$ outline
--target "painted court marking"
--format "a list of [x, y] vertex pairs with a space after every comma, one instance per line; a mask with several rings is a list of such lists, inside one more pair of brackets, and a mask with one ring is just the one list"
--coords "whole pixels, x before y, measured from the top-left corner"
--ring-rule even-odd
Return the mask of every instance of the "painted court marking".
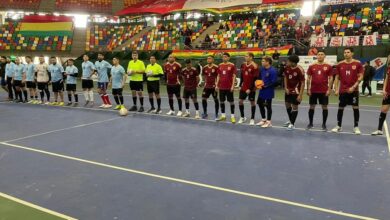
[[390, 155], [390, 136], [388, 127], [387, 122], [387, 120], [385, 120], [384, 124], [385, 134], [387, 141], [388, 149]]
[[103, 163], [84, 159], [51, 152], [37, 149], [20, 145], [13, 144], [2, 142], [0, 142], [1, 145], [13, 148], [25, 150], [41, 154], [83, 163], [115, 170], [123, 171], [129, 173], [141, 175], [174, 182], [176, 182], [188, 185], [196, 186], [201, 188], [205, 188], [229, 193], [247, 197], [254, 198], [271, 202], [278, 203], [301, 208], [342, 216], [357, 219], [371, 220], [375, 220], [375, 218], [338, 211], [319, 207], [301, 203], [271, 197], [267, 196], [240, 191], [202, 183], [193, 181], [165, 176], [127, 168]]
[[0, 192], [0, 197], [10, 200], [23, 205], [43, 212], [57, 217], [69, 220], [78, 220], [76, 219], [63, 214], [59, 213], [55, 211], [50, 210], [39, 206], [28, 202], [17, 198]]

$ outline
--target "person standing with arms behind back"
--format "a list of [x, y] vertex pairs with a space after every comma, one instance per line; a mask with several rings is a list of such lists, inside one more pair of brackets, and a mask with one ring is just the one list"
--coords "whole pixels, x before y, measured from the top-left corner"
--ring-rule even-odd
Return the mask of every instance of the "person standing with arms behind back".
[[86, 53], [83, 57], [84, 62], [82, 64], [82, 87], [84, 95], [85, 101], [85, 105], [83, 106], [88, 106], [86, 105], [90, 104], [92, 108], [94, 104], [93, 83], [92, 76], [94, 73], [96, 69], [93, 63], [89, 61], [89, 57]]
[[[144, 62], [138, 59], [138, 53], [135, 51], [133, 51], [132, 56], [132, 60], [129, 62], [127, 70], [128, 75], [130, 75], [130, 88], [132, 93], [133, 105], [129, 110], [130, 111], [136, 111], [140, 112], [144, 112], [144, 106], [143, 108], [144, 103], [143, 92], [143, 83], [145, 71], [145, 67]], [[140, 103], [140, 108], [138, 109], [137, 106], [137, 96], [138, 96]]]
[[113, 65], [111, 69], [111, 73], [109, 86], [113, 87], [112, 88], [112, 94], [117, 105], [116, 104], [115, 110], [119, 110], [123, 108], [124, 108], [123, 89], [127, 77], [125, 69], [119, 64], [119, 58], [115, 57], [113, 59]]
[[180, 117], [182, 116], [182, 109], [181, 88], [180, 81], [179, 79], [181, 72], [182, 67], [179, 63], [175, 61], [175, 57], [171, 54], [168, 58], [168, 62], [164, 65], [164, 71], [166, 75], [167, 85], [167, 90], [169, 101], [170, 111], [166, 114], [169, 115], [173, 115], [175, 114], [173, 96], [175, 95], [178, 102], [179, 112], [178, 110], [177, 116]]
[[364, 65], [364, 72], [362, 88], [362, 96], [365, 96], [365, 89], [367, 88], [369, 92], [367, 97], [371, 97], [372, 96], [372, 92], [371, 83], [372, 80], [375, 75], [375, 68], [371, 66], [369, 61], [367, 61]]
[[[69, 59], [67, 62], [67, 66], [65, 70], [65, 74], [67, 79], [66, 84], [66, 90], [68, 94], [68, 102], [67, 106], [72, 106], [72, 104], [75, 108], [78, 104], [78, 95], [76, 91], [77, 83], [78, 69], [75, 65], [74, 67], [74, 61], [73, 59]], [[74, 97], [74, 105], [72, 102], [72, 94]]]
[[[150, 59], [150, 63], [146, 68], [147, 83], [147, 87], [149, 95], [149, 100], [151, 107], [152, 108], [148, 110], [148, 113], [152, 113], [161, 114], [162, 112], [161, 107], [160, 86], [160, 78], [164, 76], [164, 73], [162, 68], [157, 62], [155, 56], [151, 56]], [[153, 96], [157, 97], [156, 98], [157, 104], [157, 110], [155, 109]]]
[[32, 63], [32, 59], [30, 56], [26, 56], [26, 58], [25, 58], [27, 63], [26, 66], [26, 86], [29, 90], [30, 94], [30, 101], [27, 103], [36, 104], [38, 103], [38, 97], [36, 89], [37, 88], [35, 75], [36, 71], [36, 66]]
[[348, 47], [344, 49], [344, 57], [345, 59], [338, 63], [336, 70], [335, 87], [335, 95], [338, 96], [339, 94], [339, 106], [337, 116], [337, 126], [331, 130], [333, 132], [338, 133], [342, 131], [342, 124], [344, 109], [347, 105], [351, 105], [353, 110], [354, 116], [354, 133], [360, 136], [361, 132], [358, 126], [360, 116], [359, 109], [359, 84], [362, 80], [364, 71], [362, 64], [357, 60], [353, 59], [353, 48]]
[[[7, 84], [9, 101], [14, 101], [14, 97], [16, 102], [17, 97], [16, 96], [16, 89], [14, 85], [13, 87], [12, 81], [13, 75], [15, 71], [15, 63], [12, 62], [10, 57], [7, 57], [6, 59], [6, 63], [5, 72], [6, 80]], [[15, 97], [14, 95], [15, 92]]]
[[111, 64], [104, 60], [104, 55], [101, 53], [98, 54], [98, 59], [95, 63], [95, 66], [98, 77], [98, 92], [100, 95], [103, 102], [103, 104], [98, 107], [103, 108], [111, 108], [112, 106], [107, 93], [106, 92], [109, 81], [109, 70], [112, 66]]
[[[40, 56], [39, 59], [39, 64], [37, 65], [36, 66], [37, 82], [38, 90], [40, 90], [40, 95], [41, 101], [37, 104], [43, 104], [47, 105], [50, 104], [50, 92], [48, 88], [49, 83], [51, 80], [51, 74], [49, 74], [48, 69], [48, 64], [45, 63], [45, 60], [43, 56]], [[46, 104], [44, 101], [44, 96], [46, 92], [47, 100]]]
[[3, 89], [4, 90], [8, 93], [9, 92], [7, 86], [5, 73], [6, 63], [6, 57], [2, 56], [0, 58], [0, 84]]
[[[50, 60], [51, 60], [51, 64], [49, 65], [49, 69], [48, 69], [51, 75], [52, 86], [53, 94], [54, 92], [55, 101], [51, 104], [54, 105], [63, 106], [64, 104], [63, 92], [64, 90], [64, 72], [65, 72], [62, 65], [57, 63], [57, 58], [55, 57], [51, 57]], [[58, 103], [58, 97], [60, 101]]]

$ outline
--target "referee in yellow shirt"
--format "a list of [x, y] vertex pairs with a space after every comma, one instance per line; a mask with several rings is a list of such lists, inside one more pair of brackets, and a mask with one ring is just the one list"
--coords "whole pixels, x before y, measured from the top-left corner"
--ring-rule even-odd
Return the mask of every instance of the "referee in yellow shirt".
[[143, 96], [143, 79], [145, 71], [145, 67], [144, 62], [138, 59], [138, 53], [134, 50], [132, 54], [132, 59], [129, 63], [128, 65], [127, 72], [130, 77], [130, 88], [132, 93], [133, 103], [133, 107], [130, 108], [129, 111], [137, 111], [137, 96], [138, 96], [140, 103], [140, 107], [137, 112], [143, 112], [144, 110], [143, 103], [144, 105]]
[[[160, 85], [160, 78], [164, 75], [162, 67], [157, 63], [156, 64], [156, 60], [155, 56], [151, 56], [150, 59], [150, 63], [146, 68], [147, 84], [147, 88], [149, 95], [149, 99], [151, 107], [147, 112], [150, 113], [160, 114], [162, 113], [161, 108]], [[153, 96], [155, 96], [157, 101], [157, 110], [155, 109]]]

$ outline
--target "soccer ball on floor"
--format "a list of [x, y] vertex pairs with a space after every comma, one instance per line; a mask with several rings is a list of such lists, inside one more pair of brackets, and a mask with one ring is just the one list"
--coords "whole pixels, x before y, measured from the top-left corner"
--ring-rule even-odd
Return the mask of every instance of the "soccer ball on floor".
[[119, 115], [122, 116], [127, 116], [128, 114], [128, 110], [125, 108], [121, 108], [119, 111]]

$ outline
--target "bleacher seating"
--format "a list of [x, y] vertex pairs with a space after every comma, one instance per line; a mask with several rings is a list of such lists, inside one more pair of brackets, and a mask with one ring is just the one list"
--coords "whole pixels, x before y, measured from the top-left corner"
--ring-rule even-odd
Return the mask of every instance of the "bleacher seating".
[[143, 25], [138, 24], [130, 25], [108, 24], [91, 24], [87, 32], [87, 36], [86, 49], [87, 51], [94, 50], [102, 50], [100, 49], [111, 51], [120, 45], [125, 42], [138, 33], [143, 29]]
[[36, 10], [38, 9], [41, 2], [41, 0], [2, 0], [0, 5], [0, 9], [21, 9]]
[[1, 27], [0, 32], [0, 50], [25, 51], [71, 51], [72, 39], [73, 35], [67, 36], [50, 36], [45, 37], [35, 36], [24, 36], [18, 32], [19, 28], [19, 22], [15, 21], [8, 21]]
[[[191, 40], [194, 41], [198, 37], [199, 37], [202, 32], [208, 28], [200, 22], [196, 21], [187, 21], [185, 22], [176, 22], [175, 24], [172, 22], [167, 22], [158, 24], [156, 28], [154, 28], [150, 31], [134, 41], [129, 49], [146, 50], [167, 50], [184, 49], [184, 38], [181, 33], [186, 31], [188, 29], [192, 30]], [[167, 30], [170, 25], [174, 28], [170, 31]], [[165, 31], [161, 31], [162, 24], [166, 29]]]
[[56, 0], [56, 9], [60, 11], [75, 11], [80, 10], [91, 11], [101, 13], [112, 13], [112, 0]]

